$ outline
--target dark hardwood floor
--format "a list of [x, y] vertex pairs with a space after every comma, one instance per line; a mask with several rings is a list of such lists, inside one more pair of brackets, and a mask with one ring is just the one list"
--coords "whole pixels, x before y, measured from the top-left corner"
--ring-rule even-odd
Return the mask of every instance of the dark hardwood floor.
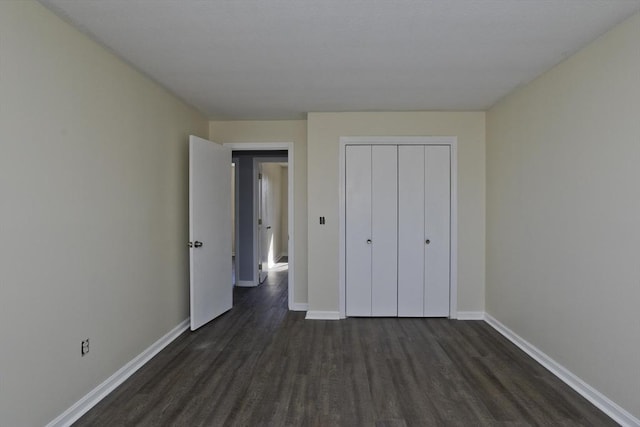
[[615, 423], [483, 322], [440, 319], [351, 318], [343, 321], [304, 321], [304, 313], [287, 311], [286, 271], [270, 272], [266, 282], [258, 288], [239, 288], [234, 291], [234, 309], [195, 332], [186, 332], [78, 421], [75, 426], [286, 426], [607, 426]]

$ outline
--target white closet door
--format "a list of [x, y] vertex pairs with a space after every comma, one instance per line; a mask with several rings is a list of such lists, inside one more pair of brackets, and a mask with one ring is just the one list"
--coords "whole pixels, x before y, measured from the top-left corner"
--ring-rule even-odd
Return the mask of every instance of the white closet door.
[[424, 317], [449, 317], [450, 283], [450, 191], [450, 146], [425, 146], [425, 203], [424, 207], [425, 217], [425, 241], [429, 240], [429, 244], [425, 245], [425, 281], [424, 304]]
[[398, 316], [421, 317], [424, 313], [424, 287], [425, 219], [424, 214], [425, 198], [425, 146], [398, 146], [398, 279]]
[[371, 251], [372, 245], [371, 224], [372, 186], [371, 182], [372, 166], [372, 146], [346, 146], [345, 167], [346, 186], [345, 191], [346, 258], [345, 262], [346, 274], [346, 316], [371, 316], [371, 300], [372, 256]]
[[398, 186], [397, 167], [397, 146], [380, 146], [372, 146], [372, 199], [371, 208], [372, 240], [371, 249], [372, 253], [371, 304], [371, 316], [397, 316], [397, 195]]

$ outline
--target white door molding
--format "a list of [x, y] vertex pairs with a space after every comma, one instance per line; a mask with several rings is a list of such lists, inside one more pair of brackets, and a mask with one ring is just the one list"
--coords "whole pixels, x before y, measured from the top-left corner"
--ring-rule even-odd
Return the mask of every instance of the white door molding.
[[[234, 151], [268, 151], [287, 150], [288, 176], [288, 234], [289, 238], [288, 245], [288, 262], [289, 266], [288, 275], [288, 306], [289, 310], [295, 310], [295, 285], [295, 240], [294, 235], [295, 225], [294, 188], [294, 173], [295, 169], [294, 162], [294, 146], [293, 142], [271, 142], [267, 143], [255, 142], [241, 142], [239, 143], [224, 143], [223, 145]], [[256, 270], [257, 274], [257, 263], [254, 263]], [[257, 221], [254, 221], [254, 226], [257, 226]], [[254, 239], [257, 237], [254, 231]], [[256, 246], [254, 241], [254, 252]], [[257, 258], [254, 253], [254, 260]], [[257, 277], [256, 273], [253, 277]], [[237, 252], [240, 249], [236, 248]]]
[[361, 136], [359, 137], [340, 137], [339, 144], [339, 312], [340, 318], [346, 318], [345, 277], [345, 257], [346, 253], [345, 242], [345, 233], [346, 229], [345, 218], [345, 153], [347, 145], [445, 145], [450, 147], [451, 151], [451, 224], [450, 237], [451, 241], [450, 248], [450, 311], [449, 318], [457, 319], [457, 243], [458, 239], [457, 212], [457, 136], [402, 136], [398, 137], [388, 136]]

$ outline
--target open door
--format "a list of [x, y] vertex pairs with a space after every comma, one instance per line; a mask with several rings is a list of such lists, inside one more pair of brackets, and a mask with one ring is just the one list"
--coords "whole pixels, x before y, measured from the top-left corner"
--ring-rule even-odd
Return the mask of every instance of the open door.
[[268, 183], [263, 174], [262, 162], [258, 162], [258, 226], [258, 239], [257, 237], [258, 247], [259, 264], [258, 271], [258, 282], [259, 284], [263, 283], [267, 276], [268, 266], [268, 232], [270, 228], [268, 214], [266, 206], [268, 189]]
[[231, 227], [231, 151], [220, 145], [195, 136], [190, 136], [189, 143], [189, 236], [190, 258], [190, 318], [191, 330], [195, 330], [232, 308], [233, 290], [229, 284], [232, 280]]

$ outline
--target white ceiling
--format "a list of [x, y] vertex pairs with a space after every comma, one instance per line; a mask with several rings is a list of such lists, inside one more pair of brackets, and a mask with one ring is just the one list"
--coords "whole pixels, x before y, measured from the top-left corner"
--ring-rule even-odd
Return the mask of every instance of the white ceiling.
[[116, 53], [128, 62], [213, 119], [273, 119], [304, 118], [306, 112], [328, 111], [485, 110], [516, 87], [528, 82], [624, 19], [640, 9], [640, 0], [104, 0], [40, 0], [49, 8]]

